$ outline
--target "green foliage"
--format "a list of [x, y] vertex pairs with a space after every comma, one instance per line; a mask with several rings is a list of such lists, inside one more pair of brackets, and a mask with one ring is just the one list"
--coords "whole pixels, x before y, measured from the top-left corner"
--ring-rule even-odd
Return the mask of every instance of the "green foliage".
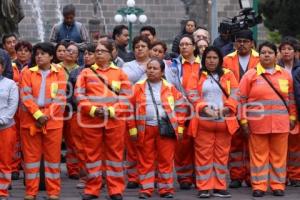
[[267, 39], [272, 42], [276, 44], [279, 44], [281, 41], [281, 34], [277, 31], [269, 31], [268, 34]]
[[276, 30], [283, 36], [288, 36], [299, 37], [300, 29], [300, 1], [298, 0], [261, 0], [259, 4], [259, 10], [263, 15], [265, 19], [264, 20], [264, 25], [271, 31], [276, 31]]

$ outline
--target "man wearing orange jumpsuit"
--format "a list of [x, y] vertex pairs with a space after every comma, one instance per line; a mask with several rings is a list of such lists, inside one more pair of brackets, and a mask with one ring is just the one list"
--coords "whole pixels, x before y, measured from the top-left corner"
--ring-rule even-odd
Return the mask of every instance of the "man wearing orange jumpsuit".
[[32, 67], [26, 68], [22, 71], [20, 89], [21, 93], [20, 118], [22, 151], [24, 156], [24, 163], [26, 190], [25, 200], [31, 200], [35, 199], [39, 188], [39, 171], [42, 154], [44, 156], [45, 166], [45, 180], [47, 193], [50, 200], [55, 200], [59, 199], [60, 189], [60, 158], [62, 137], [63, 119], [64, 108], [66, 103], [66, 98], [65, 94], [66, 86], [66, 82], [64, 72], [51, 64], [54, 53], [54, 46], [50, 43], [45, 42], [36, 44], [33, 49], [33, 59], [32, 64], [37, 64]]
[[[231, 70], [234, 74], [237, 80], [240, 81], [243, 76], [246, 72], [248, 70], [255, 67], [259, 61], [259, 57], [257, 52], [253, 48], [253, 41], [252, 32], [249, 30], [242, 30], [235, 35], [235, 43], [236, 51], [224, 57], [224, 67]], [[249, 160], [248, 139], [244, 137], [240, 130], [232, 138], [230, 154], [229, 160], [230, 176], [231, 182], [229, 187], [234, 188], [240, 188], [244, 180], [249, 187], [251, 184], [250, 179]]]
[[295, 127], [296, 121], [296, 111], [294, 98], [293, 83], [292, 79], [288, 72], [276, 64], [276, 57], [277, 47], [269, 41], [261, 44], [259, 48], [260, 58], [260, 62], [256, 68], [248, 71], [241, 80], [238, 93], [241, 101], [241, 124], [245, 135], [249, 135], [250, 166], [251, 172], [251, 182], [254, 197], [263, 197], [267, 189], [269, 184], [274, 196], [284, 196], [285, 185], [286, 181], [286, 169], [288, 138], [289, 132]]

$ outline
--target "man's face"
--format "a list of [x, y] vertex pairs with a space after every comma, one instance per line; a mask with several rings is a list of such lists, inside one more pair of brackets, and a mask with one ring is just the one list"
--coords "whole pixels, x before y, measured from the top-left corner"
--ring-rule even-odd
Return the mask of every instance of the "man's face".
[[69, 15], [65, 15], [64, 18], [64, 22], [68, 25], [72, 25], [74, 23], [75, 19], [75, 15], [73, 14], [67, 14]]
[[253, 42], [249, 39], [241, 38], [236, 38], [235, 43], [236, 50], [237, 50], [239, 55], [243, 55], [241, 56], [247, 55], [251, 53], [251, 50], [253, 46]]
[[155, 39], [155, 36], [151, 34], [152, 33], [148, 30], [145, 30], [140, 33], [140, 35], [147, 37], [152, 43]]
[[17, 39], [13, 36], [7, 38], [6, 39], [3, 45], [4, 49], [10, 54], [15, 53], [15, 46], [17, 42]]
[[116, 41], [118, 45], [122, 45], [126, 46], [128, 45], [129, 37], [129, 33], [127, 29], [123, 29], [121, 34], [116, 36]]
[[197, 41], [202, 40], [206, 40], [209, 44], [210, 42], [210, 35], [208, 31], [203, 29], [200, 29], [196, 30], [193, 34], [194, 40]]

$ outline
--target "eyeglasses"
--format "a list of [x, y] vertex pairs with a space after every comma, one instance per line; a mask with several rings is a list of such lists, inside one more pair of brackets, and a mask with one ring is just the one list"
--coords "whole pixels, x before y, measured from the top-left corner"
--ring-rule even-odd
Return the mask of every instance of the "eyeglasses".
[[247, 44], [245, 43], [250, 43], [252, 41], [248, 40], [245, 40], [239, 39], [237, 40], [236, 41], [236, 42], [241, 44], [242, 43]]
[[191, 43], [182, 43], [178, 45], [180, 46], [179, 47], [192, 46], [194, 45]]
[[78, 51], [76, 50], [70, 49], [66, 49], [67, 52], [71, 54], [78, 54]]
[[103, 49], [97, 49], [96, 48], [95, 53], [99, 54], [99, 53], [103, 54], [104, 53], [109, 53], [110, 51]]

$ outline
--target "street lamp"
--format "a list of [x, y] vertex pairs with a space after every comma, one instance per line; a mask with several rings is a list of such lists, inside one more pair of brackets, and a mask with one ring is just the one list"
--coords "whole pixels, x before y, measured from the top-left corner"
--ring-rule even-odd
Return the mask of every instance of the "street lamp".
[[123, 21], [128, 22], [129, 26], [129, 48], [131, 51], [132, 47], [132, 26], [137, 20], [141, 23], [145, 23], [147, 21], [147, 17], [144, 13], [144, 10], [135, 6], [135, 0], [127, 0], [127, 7], [124, 7], [117, 10], [117, 13], [114, 17], [114, 19], [117, 23], [121, 23]]

